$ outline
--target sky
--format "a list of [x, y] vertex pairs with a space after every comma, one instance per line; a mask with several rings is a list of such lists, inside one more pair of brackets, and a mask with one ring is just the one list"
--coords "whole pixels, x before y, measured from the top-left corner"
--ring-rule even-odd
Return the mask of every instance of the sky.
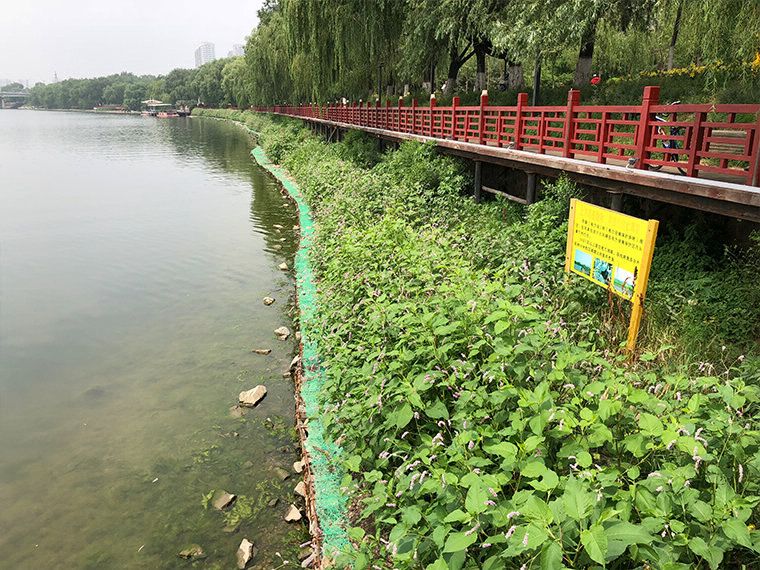
[[140, 75], [164, 75], [175, 68], [195, 68], [194, 52], [202, 42], [214, 42], [216, 58], [226, 57], [234, 44], [245, 44], [245, 39], [258, 24], [257, 12], [264, 0], [155, 0], [139, 2], [131, 0], [6, 0], [0, 12], [0, 80], [28, 81], [31, 88], [36, 82], [51, 83], [56, 73], [58, 79], [99, 77], [125, 71]]

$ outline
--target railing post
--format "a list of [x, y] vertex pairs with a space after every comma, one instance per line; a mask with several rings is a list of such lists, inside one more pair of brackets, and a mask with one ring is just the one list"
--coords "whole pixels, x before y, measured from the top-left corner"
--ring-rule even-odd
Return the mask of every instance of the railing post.
[[698, 173], [696, 170], [696, 165], [699, 161], [698, 152], [702, 150], [704, 135], [704, 129], [701, 124], [706, 120], [707, 112], [695, 112], [694, 123], [692, 128], [693, 132], [689, 139], [684, 141], [684, 145], [688, 158], [688, 162], [686, 170], [686, 175], [690, 177], [698, 177]]
[[414, 134], [419, 134], [417, 133], [416, 132], [416, 118], [418, 101], [416, 98], [412, 100], [412, 120], [411, 133]]
[[748, 184], [755, 187], [760, 186], [760, 115], [755, 124], [753, 143], [750, 152], [750, 161], [747, 179]]
[[522, 146], [521, 142], [523, 130], [523, 113], [528, 101], [528, 93], [518, 93], [517, 106], [514, 127], [514, 150], [521, 150]]
[[456, 96], [452, 98], [452, 106], [451, 129], [451, 140], [457, 140], [456, 130], [457, 124], [457, 109], [460, 103], [460, 97]]
[[[402, 117], [403, 97], [399, 96], [397, 108], [398, 108], [397, 115], [397, 121], [396, 130], [403, 132], [402, 125]], [[403, 124], [406, 125], [406, 121], [404, 118]]]
[[434, 136], [434, 110], [436, 106], [436, 99], [435, 94], [431, 94], [430, 98], [429, 117], [429, 136], [432, 137]]
[[644, 91], [637, 136], [636, 139], [636, 147], [635, 156], [638, 160], [636, 167], [639, 169], [648, 169], [648, 165], [646, 162], [649, 157], [649, 153], [644, 150], [651, 139], [650, 112], [651, 106], [658, 104], [659, 100], [660, 86], [646, 86]]
[[568, 98], [564, 132], [563, 151], [563, 156], [566, 158], [572, 158], [572, 141], [574, 137], [575, 129], [574, 108], [580, 103], [580, 91], [571, 89], [568, 93]]
[[480, 97], [480, 101], [478, 131], [478, 144], [484, 144], [485, 138], [485, 127], [486, 123], [485, 118], [485, 111], [488, 106], [488, 95], [487, 90], [483, 90]]

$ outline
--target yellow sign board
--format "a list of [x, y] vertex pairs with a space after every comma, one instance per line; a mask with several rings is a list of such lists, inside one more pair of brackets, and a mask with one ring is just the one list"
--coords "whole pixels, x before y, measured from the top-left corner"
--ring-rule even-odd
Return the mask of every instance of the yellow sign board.
[[632, 352], [635, 347], [657, 230], [659, 222], [655, 220], [643, 220], [578, 200], [574, 198], [571, 203], [566, 260], [566, 272], [573, 272], [602, 286], [634, 303], [628, 340], [628, 350]]

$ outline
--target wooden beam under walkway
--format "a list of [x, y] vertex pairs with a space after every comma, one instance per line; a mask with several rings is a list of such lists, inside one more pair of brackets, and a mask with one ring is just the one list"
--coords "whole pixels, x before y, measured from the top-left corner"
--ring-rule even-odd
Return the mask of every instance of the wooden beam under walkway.
[[393, 142], [414, 141], [423, 143], [434, 142], [442, 152], [476, 161], [499, 165], [555, 178], [564, 172], [572, 180], [582, 184], [620, 193], [748, 221], [760, 223], [760, 188], [718, 180], [686, 177], [669, 173], [644, 170], [613, 164], [602, 164], [559, 156], [424, 136], [309, 117], [295, 117], [283, 114], [292, 118], [300, 118], [309, 123], [333, 127], [343, 131], [351, 129], [360, 129], [372, 136]]

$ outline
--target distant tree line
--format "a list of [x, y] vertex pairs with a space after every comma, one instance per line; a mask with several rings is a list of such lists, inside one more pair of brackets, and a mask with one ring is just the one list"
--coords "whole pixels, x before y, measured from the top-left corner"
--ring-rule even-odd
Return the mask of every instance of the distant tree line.
[[542, 68], [542, 82], [550, 86], [586, 86], [594, 72], [606, 78], [690, 66], [753, 61], [760, 57], [760, 3], [753, 0], [267, 0], [258, 12], [259, 23], [247, 39], [245, 56], [217, 60], [194, 70], [176, 69], [165, 76], [136, 76], [127, 73], [94, 79], [72, 80], [34, 87], [30, 104], [43, 107], [84, 108], [112, 104], [137, 109], [140, 101], [151, 98], [167, 102], [192, 101], [213, 107], [242, 107], [313, 101], [325, 102], [345, 97], [351, 100], [382, 98], [438, 89], [446, 95], [476, 93], [487, 88], [520, 89]]
[[69, 79], [49, 84], [37, 84], [30, 91], [29, 105], [46, 108], [72, 109], [70, 108], [89, 109], [101, 106], [121, 106], [131, 110], [138, 110], [145, 106], [141, 102], [152, 99], [174, 104], [178, 102], [186, 102], [194, 105], [201, 104], [212, 107], [225, 107], [234, 103], [233, 92], [224, 86], [232, 86], [232, 82], [224, 79], [232, 74], [225, 71], [228, 66], [233, 69], [243, 64], [242, 57], [235, 57], [215, 60], [196, 69], [186, 69], [178, 68], [163, 76], [139, 76], [129, 73], [124, 73], [90, 79]]

